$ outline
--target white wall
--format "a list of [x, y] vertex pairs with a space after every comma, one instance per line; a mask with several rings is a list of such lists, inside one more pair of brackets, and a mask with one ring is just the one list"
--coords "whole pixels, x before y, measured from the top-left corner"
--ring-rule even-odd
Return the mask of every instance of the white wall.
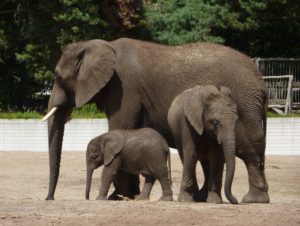
[[[43, 122], [40, 122], [40, 120], [0, 120], [0, 151], [48, 151], [48, 138], [47, 123]], [[86, 149], [86, 145], [92, 138], [105, 132], [108, 130], [107, 123], [107, 119], [80, 119], [76, 120], [72, 120], [66, 124], [65, 129], [65, 133], [63, 145], [63, 150], [72, 151], [81, 151]]]
[[291, 155], [300, 155], [300, 118], [268, 118], [267, 125], [267, 145], [266, 154], [277, 154], [282, 155], [280, 154]]
[[[47, 123], [43, 123], [38, 120], [0, 120], [0, 151], [48, 151], [47, 134]], [[267, 147], [266, 154], [271, 154], [300, 155], [300, 118], [268, 118], [267, 139]], [[107, 131], [107, 119], [81, 119], [79, 120], [72, 120], [66, 124], [63, 146], [63, 150], [70, 151], [82, 151], [86, 149], [86, 146], [90, 139]]]

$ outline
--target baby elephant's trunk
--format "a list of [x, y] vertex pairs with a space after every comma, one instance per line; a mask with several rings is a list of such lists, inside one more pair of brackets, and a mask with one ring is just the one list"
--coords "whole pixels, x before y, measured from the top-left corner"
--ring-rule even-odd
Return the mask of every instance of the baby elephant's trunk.
[[94, 169], [89, 168], [87, 169], [87, 173], [86, 188], [85, 197], [88, 201], [89, 197], [90, 191], [92, 179], [92, 177]]

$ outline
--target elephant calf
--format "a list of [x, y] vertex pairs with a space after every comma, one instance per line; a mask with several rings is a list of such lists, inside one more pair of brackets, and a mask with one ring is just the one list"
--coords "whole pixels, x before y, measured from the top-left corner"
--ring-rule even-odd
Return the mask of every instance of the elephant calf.
[[[86, 158], [87, 170], [86, 195], [86, 199], [89, 199], [90, 190], [93, 171], [104, 164], [101, 180], [100, 194], [96, 199], [103, 200], [107, 199], [107, 194], [114, 177], [119, 170], [135, 174], [142, 174], [145, 178], [145, 183], [140, 195], [136, 196], [136, 199], [144, 200], [145, 199], [149, 199], [150, 192], [156, 179], [160, 182], [162, 190], [162, 195], [160, 200], [167, 201], [173, 201], [171, 186], [170, 151], [166, 142], [159, 133], [152, 129], [148, 128], [141, 128], [143, 129], [127, 130], [113, 130], [95, 138], [90, 141], [87, 148]], [[167, 158], [169, 165], [169, 172], [167, 165]]]
[[181, 186], [178, 201], [193, 201], [193, 195], [198, 193], [198, 188], [195, 171], [197, 160], [200, 160], [204, 172], [205, 180], [201, 195], [206, 201], [218, 203], [222, 202], [221, 194], [222, 178], [225, 156], [226, 168], [225, 193], [228, 200], [232, 203], [237, 204], [237, 200], [231, 193], [231, 188], [235, 167], [235, 152], [236, 148], [235, 139], [235, 130], [238, 117], [236, 105], [232, 99], [230, 89], [222, 86], [219, 91], [215, 86], [208, 85], [206, 86], [195, 86], [191, 89], [185, 91], [177, 96], [172, 103], [168, 113], [168, 122], [171, 130], [183, 164], [183, 172]]

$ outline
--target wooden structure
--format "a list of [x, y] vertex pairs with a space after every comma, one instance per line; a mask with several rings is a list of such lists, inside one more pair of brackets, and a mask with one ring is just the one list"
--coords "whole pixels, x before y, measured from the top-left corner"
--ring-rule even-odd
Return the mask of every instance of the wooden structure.
[[[290, 58], [254, 58], [254, 62], [262, 73], [266, 81], [270, 81], [273, 76], [281, 76], [292, 75], [291, 94], [290, 100], [291, 106], [288, 112], [289, 112], [293, 109], [300, 108], [300, 59]], [[274, 90], [277, 89], [276, 93], [284, 92], [288, 91], [282, 91], [288, 88], [284, 81], [280, 83], [287, 88], [279, 88], [280, 82], [276, 82], [278, 85], [273, 84], [272, 90], [272, 94], [274, 94]], [[280, 78], [278, 77], [278, 80], [282, 79], [287, 81], [288, 77], [284, 77]], [[274, 77], [273, 82], [277, 81]], [[266, 79], [266, 77], [270, 77], [270, 79]], [[276, 89], [274, 85], [278, 87]], [[270, 98], [270, 104], [272, 101]], [[269, 95], [271, 94], [269, 90]]]

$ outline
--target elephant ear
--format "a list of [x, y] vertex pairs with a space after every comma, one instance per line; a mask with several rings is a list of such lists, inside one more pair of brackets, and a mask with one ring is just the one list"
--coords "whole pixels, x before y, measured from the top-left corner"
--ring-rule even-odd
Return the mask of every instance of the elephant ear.
[[204, 128], [203, 121], [203, 107], [204, 109], [202, 97], [199, 93], [197, 94], [190, 92], [190, 93], [187, 97], [183, 105], [184, 114], [192, 126], [197, 132], [200, 135], [202, 135], [203, 131], [203, 126]]
[[84, 43], [81, 48], [77, 53], [75, 61], [77, 69], [77, 79], [75, 93], [75, 97], [76, 107], [79, 107], [86, 103], [97, 93], [106, 85], [113, 75], [116, 62], [116, 54], [112, 46], [107, 42], [100, 40], [92, 40]]
[[116, 155], [121, 152], [124, 146], [124, 136], [122, 133], [115, 131], [108, 133], [107, 137], [105, 138], [104, 149], [104, 165], [107, 166], [111, 163]]

